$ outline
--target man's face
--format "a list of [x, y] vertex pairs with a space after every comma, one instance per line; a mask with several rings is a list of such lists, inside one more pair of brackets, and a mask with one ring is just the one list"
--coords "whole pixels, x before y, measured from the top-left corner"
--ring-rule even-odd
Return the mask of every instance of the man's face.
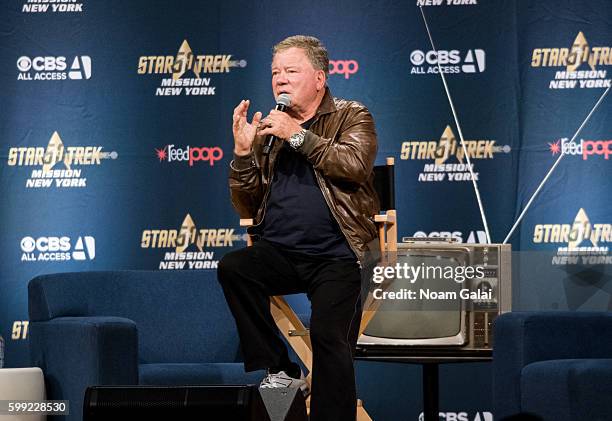
[[273, 56], [272, 67], [272, 85], [273, 93], [276, 99], [282, 93], [290, 94], [291, 99], [291, 106], [295, 111], [305, 110], [317, 100], [317, 93], [325, 86], [325, 72], [314, 68], [302, 49], [293, 47], [288, 49], [280, 51]]

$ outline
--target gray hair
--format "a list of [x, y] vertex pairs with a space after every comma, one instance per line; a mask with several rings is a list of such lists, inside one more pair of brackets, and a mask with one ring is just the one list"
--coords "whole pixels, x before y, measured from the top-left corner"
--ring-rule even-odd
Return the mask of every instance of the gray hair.
[[281, 41], [273, 47], [273, 56], [279, 52], [291, 48], [299, 48], [303, 50], [314, 68], [318, 70], [323, 70], [328, 77], [329, 71], [329, 59], [327, 51], [325, 47], [320, 40], [313, 36], [295, 35], [287, 38]]

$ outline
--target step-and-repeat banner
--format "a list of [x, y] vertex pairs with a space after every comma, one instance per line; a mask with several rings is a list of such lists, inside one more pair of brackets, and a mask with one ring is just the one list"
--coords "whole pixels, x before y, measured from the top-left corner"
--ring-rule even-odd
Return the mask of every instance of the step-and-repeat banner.
[[[607, 0], [409, 0], [376, 2], [357, 0], [291, 2], [226, 0], [222, 1], [10, 0], [0, 5], [0, 239], [0, 332], [5, 348], [5, 367], [28, 366], [27, 282], [36, 275], [54, 272], [126, 269], [181, 270], [213, 269], [226, 251], [245, 246], [245, 235], [231, 206], [226, 180], [232, 155], [231, 114], [243, 97], [252, 100], [251, 112], [273, 108], [270, 77], [271, 47], [290, 34], [311, 34], [321, 39], [331, 54], [329, 85], [334, 95], [362, 101], [375, 117], [379, 142], [378, 164], [388, 156], [395, 157], [399, 237], [451, 237], [466, 244], [487, 242], [472, 180], [477, 182], [493, 242], [502, 242], [534, 191], [560, 155], [562, 159], [510, 240], [515, 251], [543, 253], [542, 273], [568, 274], [557, 280], [534, 272], [531, 265], [522, 265], [515, 279], [515, 308], [546, 309], [610, 309], [612, 293], [609, 281], [612, 205], [610, 182], [612, 171], [612, 98], [605, 98], [578, 136], [573, 136], [610, 83], [612, 68], [612, 4]], [[419, 369], [413, 366], [359, 364], [358, 379], [370, 412], [377, 419], [418, 419], [420, 397]], [[489, 365], [449, 366], [443, 370], [441, 407], [448, 420], [490, 420], [491, 403]], [[460, 135], [439, 71], [445, 76], [470, 161], [460, 144]], [[586, 277], [577, 269], [586, 259], [591, 266]], [[467, 390], [461, 384], [469, 376], [473, 387]], [[427, 21], [435, 49], [428, 36], [423, 15]]]

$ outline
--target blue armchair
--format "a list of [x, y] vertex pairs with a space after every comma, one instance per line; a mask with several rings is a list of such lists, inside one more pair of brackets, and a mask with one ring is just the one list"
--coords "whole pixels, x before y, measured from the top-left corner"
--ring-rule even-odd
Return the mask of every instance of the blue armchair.
[[495, 416], [498, 421], [505, 418], [522, 419], [529, 414], [535, 419], [560, 421], [590, 420], [612, 420], [612, 312], [552, 312], [526, 312], [506, 313], [496, 319], [494, 328], [495, 344], [493, 352], [494, 396]]
[[44, 372], [48, 399], [69, 399], [70, 413], [64, 420], [80, 420], [85, 389], [91, 385], [173, 385], [258, 383], [263, 376], [263, 372], [244, 373], [236, 329], [214, 271], [116, 271], [103, 272], [64, 273], [35, 277], [29, 284], [30, 352], [33, 365], [41, 367]]

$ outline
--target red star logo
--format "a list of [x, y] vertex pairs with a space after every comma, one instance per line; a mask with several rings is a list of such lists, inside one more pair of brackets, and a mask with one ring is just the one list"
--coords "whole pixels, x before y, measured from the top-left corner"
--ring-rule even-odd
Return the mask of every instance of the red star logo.
[[160, 162], [166, 159], [167, 155], [166, 152], [165, 147], [161, 149], [156, 149], [155, 147], [156, 154], [160, 161]]
[[552, 153], [554, 155], [560, 153], [560, 142], [558, 139], [557, 141], [553, 143], [549, 143], [549, 149]]

